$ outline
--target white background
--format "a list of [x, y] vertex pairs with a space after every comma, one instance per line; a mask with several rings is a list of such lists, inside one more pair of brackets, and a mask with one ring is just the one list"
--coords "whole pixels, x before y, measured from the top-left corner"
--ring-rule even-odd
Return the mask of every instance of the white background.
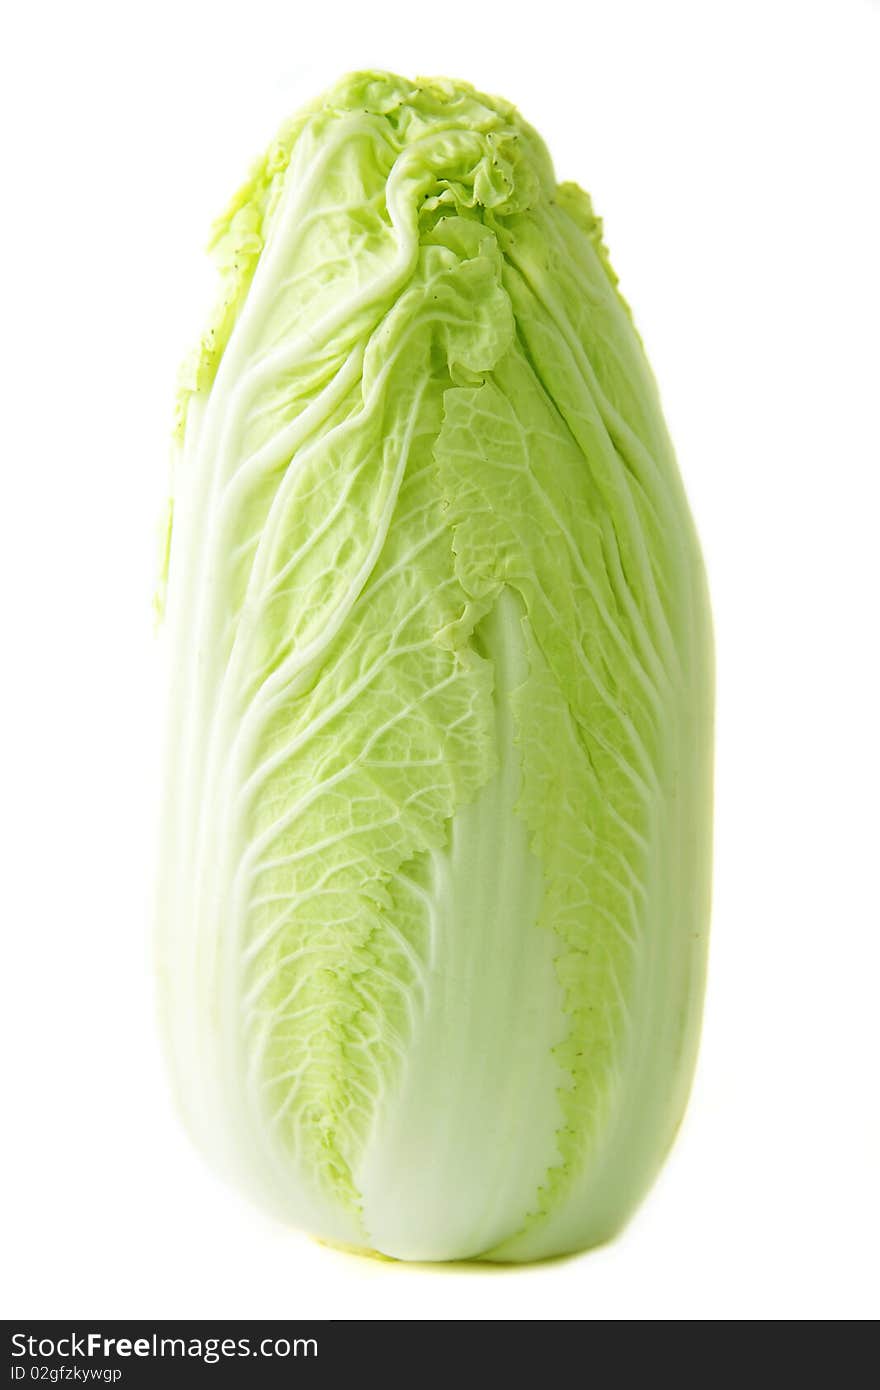
[[[856, 1318], [877, 1315], [880, 914], [878, 910], [878, 526], [880, 9], [866, 0], [602, 3], [377, 0], [17, 5], [7, 23], [2, 60], [2, 627], [0, 696], [3, 964], [6, 1084], [4, 1315], [45, 1316], [630, 1319]], [[153, 1023], [149, 929], [161, 664], [150, 613], [157, 517], [165, 494], [170, 407], [177, 362], [195, 337], [210, 287], [200, 250], [210, 221], [286, 113], [348, 68], [370, 65], [462, 77], [512, 98], [548, 139], [559, 173], [590, 188], [659, 380], [710, 569], [718, 645], [717, 854], [713, 945], [703, 1048], [689, 1117], [665, 1173], [626, 1233], [608, 1249], [526, 1271], [409, 1268], [346, 1257], [269, 1223], [214, 1178], [185, 1140], [169, 1105]]]

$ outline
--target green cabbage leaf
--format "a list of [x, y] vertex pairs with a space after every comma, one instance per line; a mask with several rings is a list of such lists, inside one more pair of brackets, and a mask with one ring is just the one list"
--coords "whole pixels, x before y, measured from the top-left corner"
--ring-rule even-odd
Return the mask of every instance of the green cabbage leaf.
[[712, 649], [703, 566], [652, 377], [586, 193], [556, 179], [544, 144], [511, 106], [456, 82], [360, 73], [346, 79], [284, 128], [213, 232], [221, 286], [216, 310], [181, 379], [165, 608], [171, 684], [159, 921], [160, 1006], [178, 1101], [194, 1138], [213, 1163], [278, 1216], [323, 1238], [405, 1259], [523, 1261], [583, 1248], [613, 1235], [639, 1201], [670, 1145], [684, 1110], [696, 1053], [705, 969], [711, 830]]

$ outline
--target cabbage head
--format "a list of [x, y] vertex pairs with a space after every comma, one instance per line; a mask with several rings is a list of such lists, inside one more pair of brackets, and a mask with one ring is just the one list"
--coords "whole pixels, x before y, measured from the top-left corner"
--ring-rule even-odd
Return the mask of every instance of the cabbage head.
[[600, 1243], [622, 1225], [651, 1181], [681, 1121], [695, 1059], [704, 977], [710, 866], [712, 659], [708, 603], [698, 546], [645, 353], [616, 283], [588, 195], [557, 180], [543, 142], [512, 106], [456, 81], [353, 74], [285, 126], [213, 231], [220, 299], [181, 385], [165, 607], [171, 688], [159, 922], [160, 1002], [176, 1094], [192, 1135], [214, 1165], [280, 1218], [324, 1239], [405, 1259], [527, 1261]]

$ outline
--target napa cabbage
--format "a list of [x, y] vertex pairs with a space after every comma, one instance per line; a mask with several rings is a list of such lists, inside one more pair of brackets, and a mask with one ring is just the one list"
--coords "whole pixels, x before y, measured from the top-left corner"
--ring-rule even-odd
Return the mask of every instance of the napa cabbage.
[[601, 223], [581, 188], [557, 181], [544, 143], [512, 106], [457, 82], [361, 73], [347, 78], [285, 126], [216, 226], [211, 246], [220, 270], [217, 308], [181, 377], [165, 609], [171, 687], [159, 918], [159, 998], [179, 1108], [208, 1159], [273, 1213], [325, 1239], [412, 1260], [530, 1260], [599, 1243], [622, 1225], [656, 1172], [683, 1114], [695, 1057], [704, 980], [710, 863], [712, 666], [709, 613], [701, 558], [652, 376], [603, 244]]

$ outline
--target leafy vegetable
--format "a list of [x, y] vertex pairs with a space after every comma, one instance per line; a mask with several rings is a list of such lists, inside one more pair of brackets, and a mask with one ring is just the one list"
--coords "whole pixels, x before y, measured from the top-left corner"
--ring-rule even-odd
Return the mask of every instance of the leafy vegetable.
[[182, 1111], [204, 1152], [275, 1212], [323, 1237], [410, 1259], [529, 1260], [603, 1241], [628, 1217], [669, 1147], [685, 1106], [699, 1030], [708, 908], [711, 771], [711, 636], [700, 556], [649, 369], [614, 278], [588, 196], [572, 184], [557, 185], [545, 146], [511, 106], [458, 83], [364, 73], [349, 77], [285, 128], [213, 233], [223, 286], [215, 315], [182, 379], [168, 599], [173, 688], [160, 929], [161, 992], [171, 1061]]

